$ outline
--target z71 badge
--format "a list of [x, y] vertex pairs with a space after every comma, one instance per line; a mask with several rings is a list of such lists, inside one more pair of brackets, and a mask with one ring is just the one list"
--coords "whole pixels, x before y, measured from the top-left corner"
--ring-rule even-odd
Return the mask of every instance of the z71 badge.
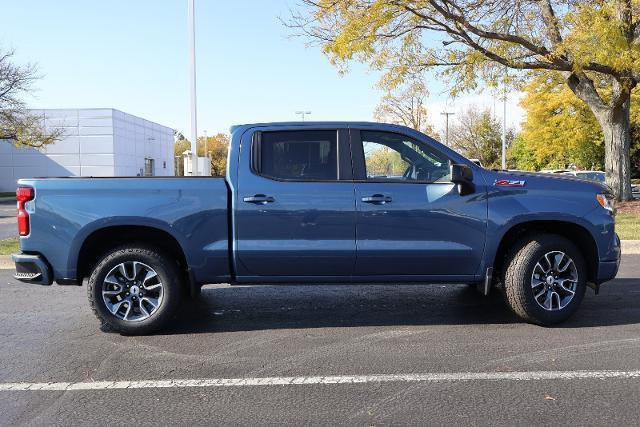
[[494, 182], [495, 187], [496, 186], [517, 187], [524, 187], [526, 182], [527, 181], [521, 180], [515, 180], [499, 179]]

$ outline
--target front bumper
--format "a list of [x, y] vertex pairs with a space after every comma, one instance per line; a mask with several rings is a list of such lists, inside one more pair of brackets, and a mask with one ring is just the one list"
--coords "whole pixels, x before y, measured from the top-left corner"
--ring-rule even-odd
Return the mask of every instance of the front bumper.
[[617, 255], [615, 260], [604, 261], [600, 261], [598, 265], [598, 270], [597, 279], [596, 283], [599, 284], [614, 279], [617, 274], [621, 260], [621, 245], [620, 240], [617, 234], [615, 234], [614, 241], [615, 250], [617, 247]]
[[14, 278], [23, 282], [42, 285], [51, 285], [53, 281], [53, 277], [51, 268], [45, 258], [40, 255], [35, 255], [19, 253], [11, 255], [15, 264], [16, 272]]

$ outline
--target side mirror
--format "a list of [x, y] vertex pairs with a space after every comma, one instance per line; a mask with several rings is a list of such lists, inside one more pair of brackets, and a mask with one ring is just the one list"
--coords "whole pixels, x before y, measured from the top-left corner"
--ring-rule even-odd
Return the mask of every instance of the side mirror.
[[475, 190], [475, 186], [473, 182], [473, 173], [470, 167], [466, 165], [462, 164], [451, 164], [451, 182], [457, 184], [459, 193], [462, 196], [473, 193]]

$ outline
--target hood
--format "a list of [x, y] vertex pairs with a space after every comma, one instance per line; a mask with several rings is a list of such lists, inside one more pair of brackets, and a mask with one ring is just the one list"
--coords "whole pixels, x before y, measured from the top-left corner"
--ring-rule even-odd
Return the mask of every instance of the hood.
[[543, 187], [551, 189], [565, 190], [590, 191], [597, 193], [610, 193], [611, 191], [609, 187], [603, 184], [593, 181], [586, 180], [572, 175], [518, 171], [495, 171], [489, 171], [490, 175], [487, 180], [487, 184], [491, 185], [502, 186], [495, 184], [501, 180], [505, 180], [509, 182], [502, 184], [506, 187]]

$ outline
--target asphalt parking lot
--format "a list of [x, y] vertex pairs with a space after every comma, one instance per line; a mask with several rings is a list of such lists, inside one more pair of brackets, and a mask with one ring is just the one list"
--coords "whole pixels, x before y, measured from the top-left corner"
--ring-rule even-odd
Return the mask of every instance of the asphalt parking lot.
[[[189, 304], [167, 332], [155, 336], [132, 337], [100, 332], [86, 301], [85, 288], [28, 286], [12, 280], [10, 270], [0, 270], [0, 424], [116, 424], [345, 424], [354, 425], [417, 424], [638, 424], [640, 389], [640, 255], [624, 256], [619, 278], [605, 286], [598, 297], [589, 290], [579, 312], [568, 322], [548, 329], [518, 322], [505, 306], [499, 293], [485, 298], [464, 286], [352, 286], [206, 287], [199, 301]], [[34, 390], [45, 382], [54, 390]], [[204, 380], [185, 384], [177, 380]]]

